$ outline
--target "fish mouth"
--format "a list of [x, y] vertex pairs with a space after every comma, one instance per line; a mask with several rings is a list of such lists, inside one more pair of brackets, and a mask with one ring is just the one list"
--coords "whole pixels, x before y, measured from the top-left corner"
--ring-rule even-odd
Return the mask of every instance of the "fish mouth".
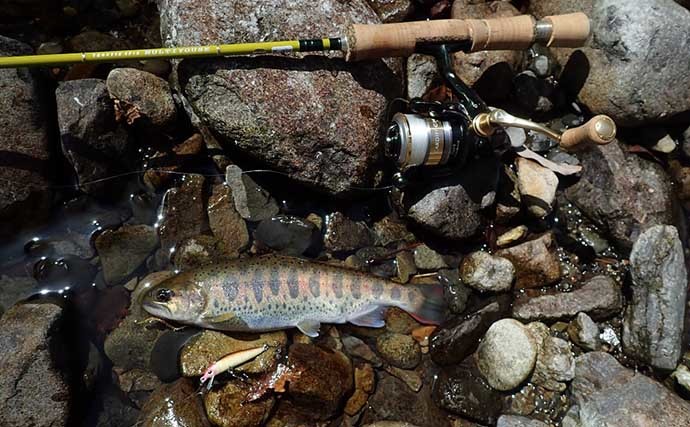
[[164, 303], [153, 301], [144, 301], [142, 305], [143, 309], [153, 316], [169, 319], [172, 317], [172, 313], [169, 307]]

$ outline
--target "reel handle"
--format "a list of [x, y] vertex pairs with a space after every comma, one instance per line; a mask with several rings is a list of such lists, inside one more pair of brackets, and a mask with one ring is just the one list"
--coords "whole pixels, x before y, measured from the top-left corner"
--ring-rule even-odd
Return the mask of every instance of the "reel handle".
[[616, 126], [614, 121], [609, 117], [605, 115], [597, 115], [584, 124], [578, 127], [566, 130], [561, 136], [559, 143], [560, 147], [569, 151], [573, 151], [582, 148], [586, 146], [595, 144], [600, 145], [605, 145], [613, 141], [616, 136]]
[[369, 25], [357, 24], [351, 26], [347, 33], [347, 48], [346, 61], [353, 61], [398, 56], [408, 56], [416, 52], [419, 46], [441, 43], [449, 45], [458, 45], [463, 51], [472, 52], [487, 50], [517, 50], [526, 49], [532, 44], [537, 42], [554, 47], [575, 47], [582, 46], [590, 35], [590, 20], [583, 12], [562, 15], [549, 16], [539, 21], [528, 15], [524, 15], [506, 18], [461, 20], [453, 19]]

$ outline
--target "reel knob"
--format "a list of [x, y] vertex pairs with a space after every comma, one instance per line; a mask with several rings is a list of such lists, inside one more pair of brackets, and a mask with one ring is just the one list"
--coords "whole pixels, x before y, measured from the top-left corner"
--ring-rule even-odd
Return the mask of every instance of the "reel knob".
[[588, 145], [596, 144], [599, 145], [605, 145], [613, 141], [616, 136], [616, 126], [613, 120], [609, 117], [605, 115], [597, 115], [581, 126], [571, 129], [566, 130], [561, 136], [559, 144], [564, 150], [572, 151], [583, 148]]

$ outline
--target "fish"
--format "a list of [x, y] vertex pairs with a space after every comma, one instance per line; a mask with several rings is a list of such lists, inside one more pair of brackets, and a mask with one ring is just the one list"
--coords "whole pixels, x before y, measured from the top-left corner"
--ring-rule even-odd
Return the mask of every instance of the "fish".
[[307, 336], [317, 337], [322, 323], [342, 324], [348, 322], [360, 326], [379, 328], [385, 326], [384, 317], [386, 308], [397, 307], [407, 312], [422, 324], [440, 324], [444, 316], [443, 289], [441, 285], [402, 285], [355, 270], [324, 263], [276, 255], [270, 255], [235, 260], [213, 264], [181, 272], [155, 285], [142, 296], [141, 303], [144, 310], [155, 317], [208, 329], [239, 332], [260, 332], [287, 329], [295, 327]]

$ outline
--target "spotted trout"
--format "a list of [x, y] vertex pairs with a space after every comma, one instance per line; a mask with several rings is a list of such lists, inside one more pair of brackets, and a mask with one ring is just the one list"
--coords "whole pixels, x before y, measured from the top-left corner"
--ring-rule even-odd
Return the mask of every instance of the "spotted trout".
[[299, 259], [274, 256], [263, 256], [216, 264], [180, 273], [155, 285], [141, 297], [143, 308], [153, 316], [199, 327], [228, 331], [266, 331], [296, 327], [311, 338], [317, 336], [321, 323], [352, 323], [359, 326], [384, 327], [383, 316], [387, 307], [400, 307], [424, 324], [437, 324], [441, 321], [443, 309], [441, 287], [437, 285], [402, 285], [354, 270]]

